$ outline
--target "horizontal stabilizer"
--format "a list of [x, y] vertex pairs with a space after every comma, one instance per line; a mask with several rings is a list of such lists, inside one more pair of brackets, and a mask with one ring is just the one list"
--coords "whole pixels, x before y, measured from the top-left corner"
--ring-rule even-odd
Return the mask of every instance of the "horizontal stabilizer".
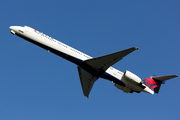
[[163, 85], [164, 81], [174, 78], [179, 76], [175, 75], [167, 75], [165, 76], [154, 76], [150, 78], [146, 78], [145, 81], [146, 86], [150, 88], [150, 89], [154, 89], [154, 92], [158, 94], [161, 86], [162, 83]]
[[124, 50], [114, 53], [98, 57], [87, 60], [84, 62], [86, 63], [92, 67], [103, 72], [104, 72], [111, 66], [120, 60], [127, 55], [135, 50], [139, 49], [137, 47], [134, 47]]
[[168, 75], [166, 76], [153, 76], [152, 78], [159, 81], [165, 81], [179, 76], [175, 75]]

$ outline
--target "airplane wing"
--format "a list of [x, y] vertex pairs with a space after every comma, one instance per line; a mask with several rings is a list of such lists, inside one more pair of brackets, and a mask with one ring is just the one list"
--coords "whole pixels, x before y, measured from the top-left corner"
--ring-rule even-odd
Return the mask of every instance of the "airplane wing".
[[139, 49], [137, 47], [134, 47], [124, 50], [114, 53], [99, 57], [94, 58], [84, 61], [86, 63], [94, 68], [103, 72], [104, 72], [111, 66], [120, 60], [127, 55], [135, 50]]
[[94, 83], [99, 77], [97, 77], [88, 72], [83, 69], [79, 67], [78, 66], [78, 71], [81, 83], [82, 89], [85, 97], [86, 95], [87, 99], [92, 88]]

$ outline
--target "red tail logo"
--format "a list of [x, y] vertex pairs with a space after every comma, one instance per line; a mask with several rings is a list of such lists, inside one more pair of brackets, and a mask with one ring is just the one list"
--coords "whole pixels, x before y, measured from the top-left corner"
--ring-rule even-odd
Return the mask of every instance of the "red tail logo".
[[155, 80], [152, 78], [147, 78], [146, 80], [145, 78], [145, 83], [147, 87], [150, 87], [148, 88], [153, 89], [159, 86], [160, 84], [161, 86], [161, 82], [159, 82]]

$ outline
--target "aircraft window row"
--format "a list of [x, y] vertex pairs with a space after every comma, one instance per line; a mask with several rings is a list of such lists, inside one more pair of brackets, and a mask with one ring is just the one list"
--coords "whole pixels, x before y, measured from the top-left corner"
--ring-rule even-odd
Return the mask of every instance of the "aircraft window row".
[[[110, 70], [114, 70], [114, 68], [113, 67], [109, 67]], [[118, 70], [118, 74], [121, 74], [122, 76], [123, 73], [119, 71]], [[116, 70], [116, 69], [115, 68], [115, 70]]]
[[118, 71], [118, 73], [122, 75], [122, 74], [123, 73]]
[[63, 44], [61, 45], [67, 48], [67, 46]]
[[58, 44], [63, 46], [64, 47], [68, 48], [68, 46], [56, 40], [55, 42], [59, 43]]
[[[79, 51], [76, 50], [70, 47], [69, 48], [69, 49], [81, 55], [84, 55], [85, 57], [90, 59], [91, 57], [88, 56]], [[68, 48], [68, 46], [56, 40], [55, 42], [58, 42], [58, 44], [63, 46], [67, 48]]]
[[[42, 33], [38, 31], [35, 31], [36, 33], [41, 35], [42, 36], [47, 38], [52, 41], [59, 43], [58, 44], [63, 46], [64, 47], [68, 48], [68, 46], [50, 37], [49, 36]], [[92, 58], [88, 56], [79, 51], [76, 50], [72, 48], [70, 48], [71, 50], [81, 55], [83, 55], [87, 58], [89, 59]]]
[[71, 50], [81, 55], [82, 53], [72, 48], [71, 49]]
[[[85, 57], [90, 59], [91, 57], [88, 56], [79, 51], [74, 49], [70, 47], [69, 48], [69, 49], [81, 55], [84, 55]], [[59, 44], [67, 48], [68, 48], [68, 46], [58, 41], [58, 45]]]
[[62, 47], [68, 48], [68, 46], [52, 38], [45, 34], [38, 31], [34, 31], [44, 37], [48, 38], [49, 40], [59, 43], [57, 44], [64, 46]]
[[40, 32], [36, 30], [34, 31], [42, 36], [47, 38], [52, 41], [56, 42], [58, 41], [54, 39], [45, 34]]
[[72, 48], [70, 48], [71, 50], [79, 54], [84, 56], [85, 57], [90, 59], [91, 57], [88, 56], [83, 53]]
[[41, 36], [45, 37], [50, 40], [59, 44], [60, 45], [61, 45], [67, 48], [67, 45], [64, 44], [56, 40], [51, 37], [50, 37], [47, 35], [36, 30], [35, 31], [36, 33], [41, 35]]

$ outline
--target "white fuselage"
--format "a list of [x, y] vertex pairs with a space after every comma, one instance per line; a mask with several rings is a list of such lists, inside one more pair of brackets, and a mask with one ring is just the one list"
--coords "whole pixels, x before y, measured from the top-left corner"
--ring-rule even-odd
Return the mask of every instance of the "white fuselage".
[[[65, 44], [38, 31], [30, 27], [26, 26], [11, 26], [10, 29], [11, 33], [23, 38], [47, 50], [72, 62], [85, 69], [86, 70], [92, 71], [92, 69], [88, 69], [86, 65], [82, 62], [90, 59], [94, 59], [92, 57], [77, 50]], [[125, 88], [126, 89], [128, 89], [127, 92], [129, 92], [128, 90], [130, 89], [136, 91], [142, 91], [153, 94], [153, 91], [151, 90], [143, 84], [143, 85], [147, 88], [143, 89], [133, 84], [130, 83], [132, 82], [124, 81], [122, 79], [124, 73], [112, 67], [109, 67], [105, 72], [104, 74], [99, 74], [99, 77], [101, 77], [109, 80], [115, 83], [116, 83], [116, 87], [126, 92]]]

